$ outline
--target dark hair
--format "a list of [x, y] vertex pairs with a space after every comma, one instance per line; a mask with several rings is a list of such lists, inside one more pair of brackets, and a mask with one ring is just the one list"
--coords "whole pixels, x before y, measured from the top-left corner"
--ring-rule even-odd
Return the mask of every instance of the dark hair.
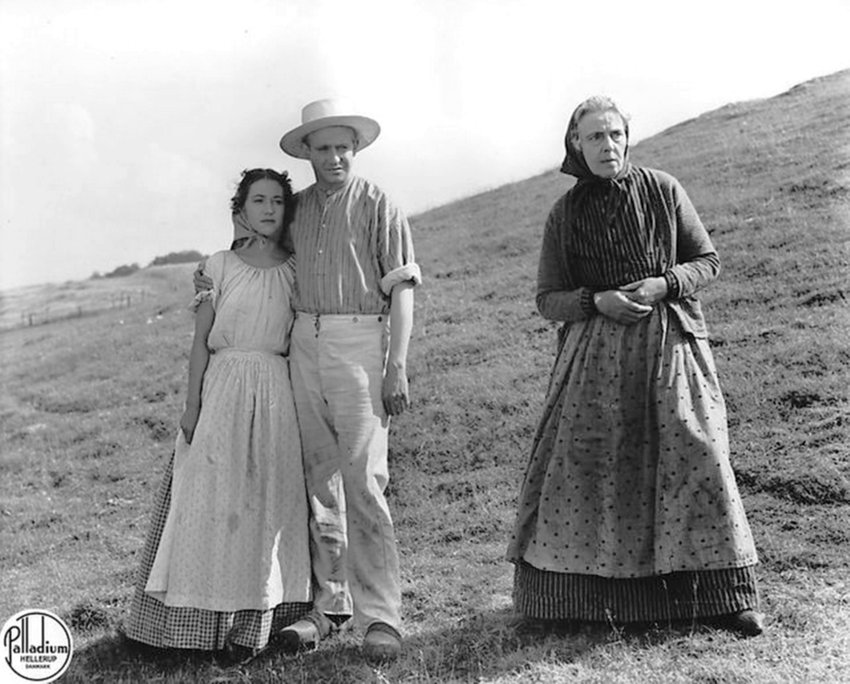
[[276, 182], [283, 188], [284, 208], [283, 228], [281, 232], [280, 245], [291, 249], [291, 244], [289, 236], [289, 227], [294, 218], [296, 202], [290, 179], [287, 171], [279, 172], [272, 169], [255, 168], [243, 170], [236, 192], [230, 201], [232, 213], [236, 214], [244, 208], [251, 186], [259, 180], [270, 180]]

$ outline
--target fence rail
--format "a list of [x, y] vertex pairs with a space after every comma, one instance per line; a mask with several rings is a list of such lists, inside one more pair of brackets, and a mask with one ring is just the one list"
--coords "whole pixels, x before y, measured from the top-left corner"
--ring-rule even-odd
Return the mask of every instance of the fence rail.
[[80, 318], [107, 310], [131, 308], [134, 304], [142, 302], [149, 297], [150, 293], [145, 290], [140, 290], [105, 293], [100, 297], [93, 297], [83, 302], [66, 302], [58, 301], [31, 308], [22, 308], [17, 318], [12, 310], [0, 311], [0, 329], [7, 329], [39, 326], [73, 318]]

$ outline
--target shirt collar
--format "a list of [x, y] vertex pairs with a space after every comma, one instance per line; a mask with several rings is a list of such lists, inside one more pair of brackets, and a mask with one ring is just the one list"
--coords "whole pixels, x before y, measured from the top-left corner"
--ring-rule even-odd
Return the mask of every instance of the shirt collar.
[[320, 199], [325, 200], [329, 199], [332, 197], [345, 191], [350, 187], [354, 180], [355, 176], [350, 174], [344, 183], [341, 185], [330, 187], [325, 187], [316, 182], [314, 186], [317, 195]]

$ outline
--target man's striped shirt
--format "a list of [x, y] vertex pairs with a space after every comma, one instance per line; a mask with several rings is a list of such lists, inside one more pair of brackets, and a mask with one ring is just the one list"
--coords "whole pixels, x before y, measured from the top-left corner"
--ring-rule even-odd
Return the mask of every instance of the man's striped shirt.
[[352, 177], [344, 186], [329, 193], [315, 184], [298, 193], [296, 214], [291, 229], [296, 257], [296, 310], [309, 313], [330, 314], [387, 314], [390, 309], [390, 292], [395, 284], [406, 281], [421, 282], [419, 268], [415, 263], [411, 232], [407, 219], [374, 183], [358, 177]]

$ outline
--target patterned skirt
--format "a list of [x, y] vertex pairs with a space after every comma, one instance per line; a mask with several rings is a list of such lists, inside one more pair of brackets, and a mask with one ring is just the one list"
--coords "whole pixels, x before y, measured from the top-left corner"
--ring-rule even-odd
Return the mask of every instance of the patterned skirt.
[[634, 325], [619, 325], [600, 315], [569, 326], [552, 373], [543, 416], [539, 425], [519, 499], [517, 520], [507, 557], [516, 564], [514, 593], [517, 609], [528, 617], [585, 620], [653, 621], [718, 615], [755, 607], [758, 600], [753, 570], [758, 558], [729, 459], [725, 406], [707, 340], [685, 334], [663, 305]]
[[125, 625], [125, 633], [129, 638], [155, 647], [191, 649], [214, 651], [223, 649], [228, 643], [255, 649], [262, 649], [268, 644], [270, 636], [309, 613], [312, 603], [282, 603], [270, 610], [245, 610], [226, 612], [192, 608], [168, 606], [144, 592], [170, 508], [172, 476], [174, 460], [172, 455], [156, 497], [151, 524], [136, 578], [136, 584], [129, 615]]

